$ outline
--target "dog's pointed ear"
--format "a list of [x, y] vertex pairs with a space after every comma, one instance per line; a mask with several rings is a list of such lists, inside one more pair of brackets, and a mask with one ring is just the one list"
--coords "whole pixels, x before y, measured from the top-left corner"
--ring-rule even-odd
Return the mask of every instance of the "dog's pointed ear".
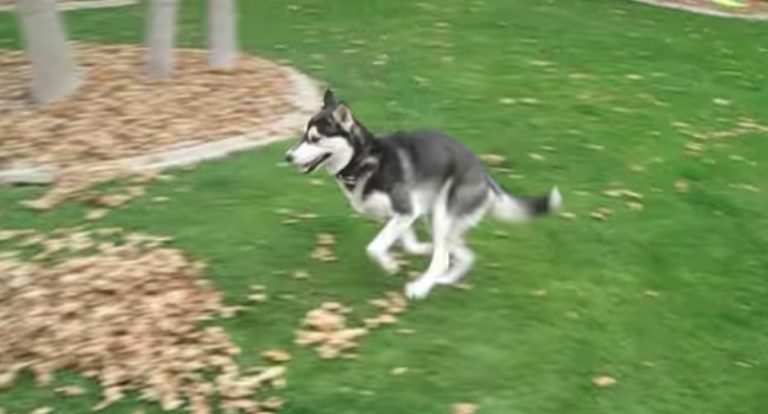
[[354, 123], [353, 118], [351, 112], [347, 106], [342, 102], [337, 104], [332, 113], [334, 120], [343, 128], [347, 131], [350, 131]]
[[326, 108], [330, 108], [335, 107], [338, 103], [337, 99], [334, 93], [331, 89], [327, 89], [325, 92], [323, 99], [323, 107]]

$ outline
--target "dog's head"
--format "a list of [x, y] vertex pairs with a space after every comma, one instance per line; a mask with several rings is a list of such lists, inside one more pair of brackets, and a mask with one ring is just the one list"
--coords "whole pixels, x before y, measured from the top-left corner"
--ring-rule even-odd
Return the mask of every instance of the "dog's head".
[[361, 128], [354, 119], [348, 107], [344, 103], [337, 101], [335, 94], [330, 90], [326, 90], [322, 109], [309, 120], [303, 134], [296, 145], [289, 149], [285, 156], [286, 160], [291, 163], [305, 173], [310, 173], [316, 170], [321, 166], [325, 166], [331, 173], [339, 173], [352, 159], [356, 150]]

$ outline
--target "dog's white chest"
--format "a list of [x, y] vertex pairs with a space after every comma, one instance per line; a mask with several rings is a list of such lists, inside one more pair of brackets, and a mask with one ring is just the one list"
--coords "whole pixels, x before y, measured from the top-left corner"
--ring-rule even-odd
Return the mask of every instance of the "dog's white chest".
[[361, 214], [377, 218], [387, 218], [392, 216], [393, 212], [390, 197], [385, 193], [377, 191], [370, 192], [364, 196], [363, 191], [366, 182], [358, 182], [356, 186], [350, 190], [340, 183], [342, 191], [348, 199], [354, 210]]

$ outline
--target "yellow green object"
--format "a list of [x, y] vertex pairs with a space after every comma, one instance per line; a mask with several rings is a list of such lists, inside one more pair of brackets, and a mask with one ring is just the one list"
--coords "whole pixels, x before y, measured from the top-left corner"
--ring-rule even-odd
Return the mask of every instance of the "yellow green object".
[[743, 7], [747, 7], [747, 3], [737, 0], [711, 0], [713, 4], [714, 3], [721, 6], [728, 7], [739, 8]]

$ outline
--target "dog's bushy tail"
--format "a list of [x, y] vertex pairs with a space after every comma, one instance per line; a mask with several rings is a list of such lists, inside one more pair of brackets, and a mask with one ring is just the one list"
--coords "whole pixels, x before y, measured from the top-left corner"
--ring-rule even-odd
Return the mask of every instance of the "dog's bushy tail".
[[562, 197], [557, 187], [553, 187], [547, 195], [535, 197], [516, 197], [505, 192], [496, 182], [489, 178], [493, 199], [490, 212], [493, 217], [501, 221], [510, 222], [520, 222], [529, 220], [552, 212], [561, 208], [562, 204]]

